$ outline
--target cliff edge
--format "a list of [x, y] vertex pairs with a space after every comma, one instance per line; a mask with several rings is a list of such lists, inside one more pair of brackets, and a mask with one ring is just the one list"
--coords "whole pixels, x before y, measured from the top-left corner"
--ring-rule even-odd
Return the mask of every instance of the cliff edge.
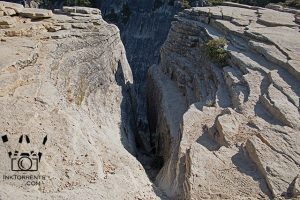
[[[65, 7], [61, 10], [50, 11], [41, 9], [25, 8], [21, 5], [0, 1], [0, 110], [1, 114], [0, 121], [1, 126], [0, 131], [2, 139], [0, 147], [0, 175], [0, 199], [158, 199], [159, 192], [149, 180], [142, 166], [133, 156], [136, 152], [132, 108], [132, 75], [118, 29], [115, 25], [108, 24], [102, 19], [100, 10], [96, 9], [80, 7]], [[41, 159], [37, 161], [36, 154], [30, 154], [33, 165], [27, 166], [26, 153], [42, 153]], [[15, 151], [25, 154], [14, 155]]]
[[156, 183], [170, 197], [176, 199], [251, 199], [292, 197], [299, 198], [300, 148], [300, 116], [299, 112], [300, 80], [300, 39], [298, 14], [277, 11], [271, 9], [228, 3], [227, 6], [192, 8], [179, 13], [172, 25], [168, 37], [161, 50], [161, 63], [151, 67], [148, 74], [149, 95], [148, 93], [149, 119], [151, 132], [157, 140], [156, 145], [156, 154], [164, 160], [163, 166], [156, 178]]

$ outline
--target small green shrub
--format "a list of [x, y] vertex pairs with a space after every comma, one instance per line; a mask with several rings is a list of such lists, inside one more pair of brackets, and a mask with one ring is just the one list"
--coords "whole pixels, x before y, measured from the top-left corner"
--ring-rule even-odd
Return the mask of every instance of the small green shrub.
[[183, 0], [183, 4], [182, 5], [184, 9], [190, 8], [191, 6], [190, 5], [190, 1], [188, 0]]
[[214, 99], [207, 99], [206, 104], [207, 107], [215, 107], [216, 105], [216, 103]]
[[227, 40], [224, 38], [220, 38], [218, 39], [212, 39], [207, 42], [204, 46], [204, 49], [207, 54], [211, 60], [221, 65], [221, 66], [225, 66], [227, 63], [227, 59], [229, 58], [229, 54], [228, 53], [224, 48], [227, 43]]

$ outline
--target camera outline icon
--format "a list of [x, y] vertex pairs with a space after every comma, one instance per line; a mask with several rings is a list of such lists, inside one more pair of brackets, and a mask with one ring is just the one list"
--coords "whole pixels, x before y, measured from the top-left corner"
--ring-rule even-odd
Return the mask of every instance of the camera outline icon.
[[[41, 162], [41, 160], [43, 153], [39, 151], [38, 153], [34, 152], [35, 151], [30, 151], [30, 153], [24, 152], [20, 152], [19, 154], [19, 151], [15, 150], [14, 154], [10, 151], [8, 149], [6, 145], [9, 141], [7, 135], [4, 135], [1, 137], [7, 151], [8, 155], [11, 160], [11, 171], [26, 172], [31, 172], [38, 171], [39, 166], [39, 162]], [[25, 140], [27, 144], [30, 144], [30, 140], [28, 135], [21, 135], [18, 142], [20, 144]], [[41, 145], [46, 146], [45, 145], [47, 141], [47, 135], [46, 135], [43, 140]], [[41, 146], [38, 148], [39, 150]]]
[[38, 171], [39, 159], [38, 155], [37, 154], [33, 152], [29, 153], [21, 153], [19, 154], [16, 150], [14, 154], [11, 158], [11, 170], [14, 171]]

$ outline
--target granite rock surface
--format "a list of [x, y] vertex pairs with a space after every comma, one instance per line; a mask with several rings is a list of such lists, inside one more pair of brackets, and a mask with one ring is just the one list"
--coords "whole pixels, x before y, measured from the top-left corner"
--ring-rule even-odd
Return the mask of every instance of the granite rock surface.
[[[1, 9], [13, 9], [17, 13], [12, 16], [0, 16], [0, 111], [1, 137], [6, 135], [8, 140], [0, 143], [0, 172], [1, 176], [0, 185], [0, 199], [159, 199], [160, 192], [149, 180], [142, 166], [134, 156], [136, 151], [132, 105], [132, 88], [133, 80], [131, 70], [127, 60], [125, 50], [120, 38], [119, 29], [114, 25], [109, 24], [103, 20], [98, 9], [76, 7], [73, 12], [72, 8], [64, 8], [56, 13], [47, 10], [23, 8], [22, 6], [0, 1]], [[38, 171], [30, 171], [21, 172], [11, 171], [11, 160], [17, 157], [9, 157], [8, 152], [42, 152], [42, 156], [38, 166]], [[28, 180], [2, 179], [2, 175], [11, 176], [16, 175], [43, 176], [41, 183], [33, 186], [26, 184]], [[24, 141], [19, 143], [21, 135], [25, 136]], [[47, 143], [43, 145], [44, 137], [47, 136]], [[26, 134], [30, 140], [29, 144], [27, 139]], [[25, 169], [36, 169], [29, 167]], [[15, 166], [20, 170], [20, 166]]]
[[[299, 112], [300, 82], [299, 74], [300, 70], [300, 40], [299, 25], [295, 19], [295, 13], [285, 12], [263, 8], [227, 3], [223, 6], [211, 7], [197, 7], [185, 10], [177, 15], [172, 24], [168, 37], [161, 50], [161, 60], [159, 64], [151, 67], [148, 73], [148, 83], [149, 89], [148, 98], [151, 133], [157, 139], [156, 148], [157, 156], [163, 158], [163, 166], [156, 178], [157, 185], [172, 199], [230, 199], [299, 198], [298, 186], [300, 169], [300, 116]], [[210, 57], [205, 45], [211, 40], [219, 41], [221, 37], [227, 41], [224, 48], [228, 55], [225, 66]]]

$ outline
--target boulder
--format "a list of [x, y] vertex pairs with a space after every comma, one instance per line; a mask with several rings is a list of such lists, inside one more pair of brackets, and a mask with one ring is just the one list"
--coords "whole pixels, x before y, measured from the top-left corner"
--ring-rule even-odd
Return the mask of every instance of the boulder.
[[91, 23], [72, 23], [72, 28], [79, 29], [86, 29], [90, 27], [93, 27], [93, 24]]
[[300, 117], [298, 109], [295, 105], [293, 105], [286, 95], [285, 95], [279, 90], [272, 85], [271, 84], [268, 88], [267, 94], [261, 96], [261, 101], [267, 110], [271, 113], [273, 118], [277, 119], [285, 125], [293, 127], [299, 127], [300, 121]]
[[10, 25], [16, 23], [16, 19], [9, 16], [2, 16], [4, 17], [0, 17], [0, 25]]
[[63, 23], [61, 27], [62, 29], [63, 30], [68, 30], [72, 28], [72, 25], [69, 23], [64, 23], [64, 25]]
[[61, 39], [66, 38], [70, 36], [70, 30], [61, 30], [63, 31], [56, 32], [50, 35], [51, 38], [54, 39]]
[[13, 9], [9, 8], [6, 8], [2, 11], [4, 11], [4, 14], [9, 16], [17, 14], [15, 13], [17, 12]]
[[70, 7], [64, 6], [63, 9], [64, 12], [69, 13], [74, 13], [89, 14], [100, 15], [101, 13], [101, 11], [100, 10], [96, 8], [80, 7], [76, 6], [74, 7]]
[[59, 24], [48, 22], [50, 23], [45, 23], [43, 24], [45, 28], [46, 28], [48, 32], [56, 32], [62, 29], [62, 26]]
[[24, 8], [19, 14], [20, 16], [33, 19], [37, 19], [50, 18], [54, 15], [53, 14], [51, 10], [42, 9], [32, 8]]
[[218, 135], [215, 138], [216, 141], [221, 145], [223, 145], [227, 147], [231, 145], [232, 145], [235, 140], [235, 136], [238, 134], [239, 129], [239, 125], [237, 120], [233, 115], [229, 114], [225, 114], [220, 116], [219, 116], [216, 121], [216, 127], [218, 131]]
[[0, 27], [2, 28], [6, 28], [13, 27], [17, 22], [16, 18], [15, 18], [8, 16], [4, 16], [0, 17]]
[[24, 6], [20, 4], [3, 1], [0, 1], [0, 5], [2, 5], [6, 8], [9, 8], [15, 10], [16, 13], [20, 13], [24, 8]]

